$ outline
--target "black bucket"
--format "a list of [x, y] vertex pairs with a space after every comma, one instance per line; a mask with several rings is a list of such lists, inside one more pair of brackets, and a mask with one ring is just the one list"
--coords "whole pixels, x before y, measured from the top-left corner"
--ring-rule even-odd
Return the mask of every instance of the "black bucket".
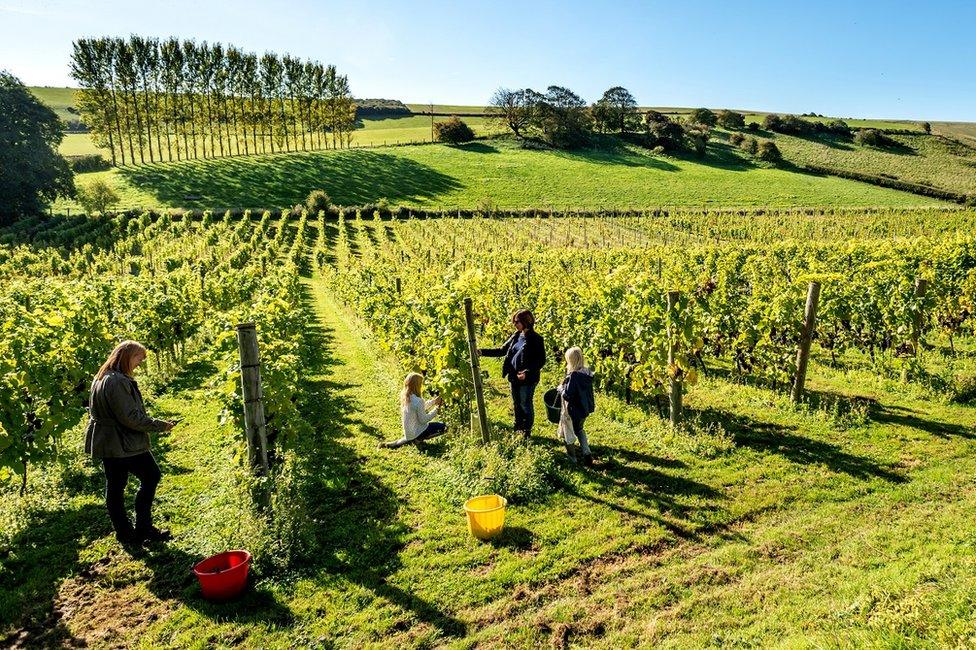
[[557, 389], [554, 388], [549, 390], [544, 394], [543, 398], [546, 409], [547, 418], [551, 423], [558, 424], [560, 420], [562, 402], [562, 398]]

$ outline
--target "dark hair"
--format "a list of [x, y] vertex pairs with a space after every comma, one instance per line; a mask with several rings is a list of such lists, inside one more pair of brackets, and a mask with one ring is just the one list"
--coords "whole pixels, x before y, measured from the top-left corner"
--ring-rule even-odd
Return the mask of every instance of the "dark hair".
[[525, 329], [534, 329], [535, 319], [531, 311], [525, 309], [516, 311], [514, 314], [511, 321], [521, 323]]

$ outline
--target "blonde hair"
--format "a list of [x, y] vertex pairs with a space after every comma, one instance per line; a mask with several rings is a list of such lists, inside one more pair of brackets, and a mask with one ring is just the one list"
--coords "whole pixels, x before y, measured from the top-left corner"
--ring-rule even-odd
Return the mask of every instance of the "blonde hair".
[[424, 379], [423, 375], [413, 372], [407, 374], [404, 380], [404, 386], [400, 396], [401, 405], [407, 405], [412, 395], [421, 396], [422, 386]]
[[583, 353], [580, 347], [576, 347], [574, 346], [565, 351], [565, 357], [567, 364], [567, 373], [571, 373], [583, 369], [585, 366]]
[[120, 343], [114, 348], [96, 374], [95, 379], [102, 379], [109, 371], [115, 371], [126, 375], [131, 376], [133, 358], [139, 354], [146, 355], [146, 349], [141, 343], [131, 340], [127, 340]]

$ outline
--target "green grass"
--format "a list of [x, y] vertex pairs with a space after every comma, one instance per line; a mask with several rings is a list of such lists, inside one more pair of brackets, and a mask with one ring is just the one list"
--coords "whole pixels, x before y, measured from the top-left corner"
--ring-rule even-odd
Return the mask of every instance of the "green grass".
[[763, 132], [762, 136], [774, 140], [787, 161], [799, 165], [810, 164], [835, 169], [867, 173], [919, 184], [926, 184], [964, 194], [976, 194], [976, 142], [971, 145], [937, 135], [895, 135], [889, 136], [899, 143], [899, 147], [884, 149], [858, 145], [847, 139], [824, 135], [806, 138]]
[[[655, 156], [641, 150], [622, 148], [567, 153], [523, 150], [501, 139], [454, 147], [435, 145], [224, 159], [128, 168], [84, 176], [88, 178], [102, 177], [114, 185], [123, 199], [120, 208], [168, 206], [173, 207], [282, 207], [302, 202], [312, 189], [325, 189], [339, 205], [357, 205], [385, 198], [394, 204], [449, 207], [479, 207], [487, 202], [498, 207], [608, 208], [663, 206], [918, 206], [939, 204], [932, 199], [846, 180], [758, 167], [723, 148], [703, 161]], [[202, 197], [196, 201], [186, 200], [187, 195]]]
[[80, 118], [79, 114], [71, 112], [67, 109], [75, 107], [75, 89], [62, 87], [30, 87], [29, 90], [43, 103], [53, 110], [63, 121], [76, 120]]
[[[315, 355], [305, 360], [306, 383], [298, 399], [316, 432], [304, 453], [319, 482], [312, 514], [320, 553], [287, 577], [260, 576], [243, 602], [219, 606], [202, 601], [187, 568], [195, 558], [245, 537], [236, 521], [229, 431], [216, 423], [216, 406], [199, 386], [211, 369], [199, 365], [152, 406], [159, 412], [188, 418], [181, 427], [157, 441], [156, 454], [165, 470], [158, 505], [177, 535], [169, 546], [133, 559], [112, 542], [98, 498], [99, 473], [66, 449], [66, 466], [48, 468], [28, 503], [4, 495], [0, 536], [0, 624], [24, 644], [289, 647], [576, 646], [589, 647], [746, 645], [943, 647], [966, 644], [974, 633], [976, 500], [971, 477], [976, 470], [976, 414], [971, 407], [953, 406], [918, 387], [884, 379], [867, 367], [835, 370], [814, 362], [810, 378], [813, 394], [855, 407], [848, 417], [814, 407], [794, 409], [780, 392], [728, 382], [718, 367], [689, 392], [686, 403], [699, 424], [675, 433], [645, 409], [603, 395], [587, 426], [599, 461], [593, 470], [572, 470], [542, 424], [531, 444], [539, 454], [553, 454], [559, 481], [546, 499], [510, 507], [504, 536], [490, 544], [470, 539], [460, 510], [441, 485], [447, 438], [418, 449], [376, 450], [376, 442], [397, 436], [396, 392], [402, 370], [378, 352], [355, 317], [337, 303], [322, 278], [305, 284], [318, 327], [308, 332]], [[503, 430], [511, 409], [494, 360], [488, 362], [490, 416], [496, 431]]]

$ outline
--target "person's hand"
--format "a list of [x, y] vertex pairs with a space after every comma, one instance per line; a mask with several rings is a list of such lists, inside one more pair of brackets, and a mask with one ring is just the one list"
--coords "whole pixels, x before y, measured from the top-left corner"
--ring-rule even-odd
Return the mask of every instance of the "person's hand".
[[517, 373], [517, 377], [520, 381], [524, 381], [526, 378], [526, 371], [521, 371]]

